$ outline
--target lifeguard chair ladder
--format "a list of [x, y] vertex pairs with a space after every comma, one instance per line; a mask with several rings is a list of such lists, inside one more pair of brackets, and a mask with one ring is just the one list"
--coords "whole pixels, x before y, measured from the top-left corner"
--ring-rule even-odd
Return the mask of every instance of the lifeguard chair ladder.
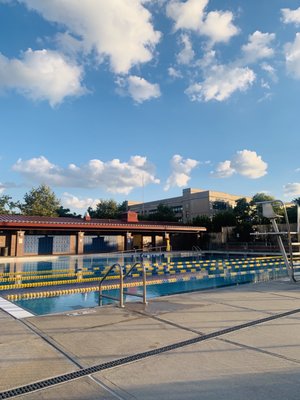
[[[269, 201], [257, 202], [256, 205], [262, 205], [262, 215], [270, 220], [273, 228], [274, 232], [253, 233], [253, 235], [275, 235], [277, 239], [278, 245], [281, 253], [290, 278], [291, 282], [296, 282], [295, 271], [295, 260], [299, 257], [300, 253], [299, 249], [300, 247], [299, 236], [300, 218], [299, 207], [297, 204], [297, 232], [291, 232], [289, 220], [286, 208], [284, 203], [280, 200]], [[285, 221], [287, 229], [286, 231], [279, 231], [277, 219], [283, 217], [275, 213], [274, 206], [279, 205], [283, 209]], [[283, 236], [287, 237], [288, 245], [288, 252], [287, 252], [282, 240]], [[293, 241], [292, 238], [295, 234], [297, 238], [297, 241]], [[298, 247], [298, 251], [293, 251], [293, 246]]]

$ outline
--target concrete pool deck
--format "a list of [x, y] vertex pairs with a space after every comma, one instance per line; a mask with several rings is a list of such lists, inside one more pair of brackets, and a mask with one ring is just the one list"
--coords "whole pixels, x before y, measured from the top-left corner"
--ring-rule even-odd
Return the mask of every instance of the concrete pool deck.
[[[137, 303], [129, 303], [122, 309], [112, 306], [90, 309], [84, 309], [60, 314], [16, 319], [0, 309], [0, 398], [80, 400], [146, 399], [173, 400], [189, 399], [213, 400], [218, 399], [277, 400], [285, 398], [291, 400], [300, 399], [300, 283], [293, 284], [285, 279], [263, 283], [249, 284], [169, 296], [151, 300], [147, 306]], [[65, 382], [50, 380], [47, 387], [16, 396], [16, 392], [6, 392], [11, 389], [60, 376], [65, 376]], [[75, 371], [81, 371], [81, 375], [71, 374]], [[95, 371], [88, 368], [96, 365]]]

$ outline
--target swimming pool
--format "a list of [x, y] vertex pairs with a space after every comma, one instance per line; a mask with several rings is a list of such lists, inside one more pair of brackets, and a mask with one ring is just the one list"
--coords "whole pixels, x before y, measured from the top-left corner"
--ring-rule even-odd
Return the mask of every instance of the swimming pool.
[[[147, 276], [147, 299], [151, 298], [190, 291], [209, 289], [222, 286], [272, 279], [286, 275], [286, 270], [282, 259], [277, 256], [272, 257], [228, 258], [211, 259], [167, 253], [169, 254], [149, 254], [112, 257], [107, 258], [102, 256], [57, 257], [46, 259], [17, 260], [0, 264], [0, 295], [35, 314], [40, 315], [68, 311], [97, 306], [99, 302], [98, 284], [101, 277], [113, 263], [119, 262], [126, 272], [138, 259], [139, 263], [133, 271], [128, 286], [135, 286], [125, 290], [140, 292], [142, 274], [141, 261], [146, 266]], [[118, 297], [115, 289], [119, 284], [117, 279], [116, 272], [112, 271], [103, 288], [109, 296]], [[124, 301], [137, 301], [127, 293]], [[102, 304], [108, 304], [112, 302], [105, 299]]]
[[[260, 271], [241, 271], [233, 275], [231, 274], [223, 276], [214, 275], [204, 276], [200, 279], [191, 277], [187, 278], [183, 277], [179, 278], [174, 282], [163, 281], [159, 284], [153, 284], [147, 285], [147, 300], [158, 297], [175, 294], [203, 290], [211, 289], [219, 287], [253, 282], [266, 281], [288, 275], [282, 267], [276, 270]], [[18, 306], [27, 310], [36, 315], [42, 315], [69, 311], [70, 312], [87, 308], [99, 306], [99, 291], [93, 291], [91, 292], [70, 294], [68, 295], [30, 299], [23, 299], [15, 301]], [[138, 301], [136, 297], [130, 296], [130, 293], [137, 294], [142, 294], [142, 287], [128, 288], [124, 296], [125, 302]], [[103, 291], [103, 293], [110, 296], [117, 297], [119, 292], [117, 289]], [[103, 305], [113, 304], [113, 300], [103, 298]]]

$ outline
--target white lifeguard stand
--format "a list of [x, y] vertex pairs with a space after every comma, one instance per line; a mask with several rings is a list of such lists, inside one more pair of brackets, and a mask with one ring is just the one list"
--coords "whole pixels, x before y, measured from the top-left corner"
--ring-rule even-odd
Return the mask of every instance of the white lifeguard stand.
[[[264, 217], [269, 219], [272, 225], [274, 232], [253, 233], [253, 235], [259, 236], [260, 235], [275, 235], [283, 258], [290, 278], [291, 282], [296, 282], [294, 266], [294, 257], [300, 255], [300, 252], [293, 252], [293, 246], [300, 247], [300, 242], [292, 241], [292, 235], [297, 235], [297, 240], [299, 236], [299, 230], [300, 224], [299, 220], [300, 216], [299, 210], [299, 206], [297, 206], [297, 232], [291, 232], [288, 216], [285, 205], [281, 200], [273, 200], [269, 201], [257, 202], [256, 205], [262, 205], [262, 214]], [[274, 206], [279, 206], [283, 209], [285, 221], [287, 229], [286, 231], [279, 231], [277, 220], [283, 217], [275, 213]], [[282, 237], [287, 236], [288, 246], [288, 254], [283, 243]]]

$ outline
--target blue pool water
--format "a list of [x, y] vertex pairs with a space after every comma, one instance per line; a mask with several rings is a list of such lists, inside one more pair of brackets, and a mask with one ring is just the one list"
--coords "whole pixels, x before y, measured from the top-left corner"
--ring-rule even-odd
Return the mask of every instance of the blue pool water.
[[[172, 283], [153, 284], [147, 286], [147, 299], [169, 295], [209, 289], [231, 285], [241, 284], [258, 281], [275, 279], [287, 275], [284, 269], [279, 271], [257, 272], [248, 274], [224, 277], [206, 277], [202, 279], [192, 279], [188, 281], [180, 281]], [[42, 298], [23, 300], [19, 300], [14, 303], [34, 314], [39, 315], [49, 314], [70, 311], [79, 310], [85, 308], [95, 307], [99, 305], [99, 292], [88, 292], [90, 293], [68, 295], [46, 298]], [[124, 297], [125, 302], [130, 301], [139, 301], [136, 297], [130, 296], [130, 292], [142, 294], [142, 287], [128, 289]], [[109, 290], [102, 293], [114, 297], [118, 297], [118, 290]], [[111, 304], [113, 301], [103, 298], [103, 305]]]

